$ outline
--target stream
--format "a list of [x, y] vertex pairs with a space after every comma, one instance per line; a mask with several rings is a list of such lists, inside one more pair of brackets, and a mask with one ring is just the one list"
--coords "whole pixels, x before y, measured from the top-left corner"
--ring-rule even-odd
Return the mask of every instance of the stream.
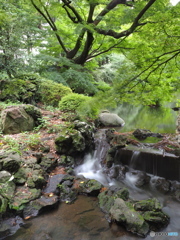
[[[105, 214], [100, 209], [98, 205], [98, 199], [95, 197], [89, 197], [80, 195], [76, 201], [70, 205], [63, 202], [59, 204], [58, 208], [45, 213], [33, 219], [26, 220], [24, 226], [17, 231], [15, 235], [7, 237], [6, 240], [93, 240], [137, 240], [142, 238], [127, 232], [123, 227], [119, 226], [114, 223], [110, 225], [105, 218]], [[85, 156], [84, 161], [80, 166], [76, 167], [75, 172], [77, 176], [83, 176], [90, 179], [94, 179], [106, 186], [113, 186], [127, 187], [130, 194], [130, 198], [137, 200], [141, 200], [155, 197], [159, 200], [163, 207], [163, 211], [170, 216], [170, 221], [169, 225], [154, 236], [153, 233], [149, 234], [145, 239], [146, 240], [154, 239], [155, 240], [167, 240], [172, 239], [176, 240], [180, 239], [180, 218], [179, 202], [175, 200], [168, 194], [163, 194], [156, 190], [153, 184], [153, 179], [157, 178], [157, 176], [150, 175], [151, 179], [149, 186], [138, 188], [135, 184], [137, 180], [137, 177], [131, 173], [131, 169], [135, 161], [138, 156], [138, 152], [135, 151], [132, 157], [131, 166], [124, 179], [118, 181], [109, 177], [105, 172], [101, 164], [101, 161], [106, 153], [108, 148], [105, 141], [102, 141], [103, 135], [102, 133], [95, 137], [99, 140], [95, 152], [90, 154], [90, 153]], [[128, 125], [136, 118], [132, 117], [123, 130], [125, 132], [131, 130]], [[168, 127], [168, 132], [174, 132], [176, 128]], [[165, 235], [171, 234], [173, 233], [179, 234], [179, 236], [174, 236], [170, 237]], [[175, 115], [171, 120], [170, 126], [173, 126], [172, 121], [175, 121]], [[159, 125], [159, 129], [163, 129], [163, 124]], [[156, 124], [156, 130], [151, 130], [156, 132], [157, 128]], [[150, 127], [145, 126], [147, 130]]]

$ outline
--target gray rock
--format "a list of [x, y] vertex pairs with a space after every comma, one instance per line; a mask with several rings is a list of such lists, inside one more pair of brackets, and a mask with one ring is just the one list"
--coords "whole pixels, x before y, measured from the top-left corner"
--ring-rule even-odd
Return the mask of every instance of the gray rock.
[[28, 219], [32, 217], [34, 217], [40, 214], [42, 211], [50, 209], [53, 206], [58, 202], [58, 197], [54, 195], [50, 196], [41, 196], [40, 198], [30, 202], [24, 209], [23, 211], [23, 215], [24, 219]]
[[47, 186], [43, 189], [43, 193], [48, 194], [52, 193], [56, 193], [58, 187], [58, 183], [59, 185], [65, 176], [64, 174], [58, 174], [53, 176], [52, 176], [49, 178]]
[[125, 123], [125, 121], [116, 114], [107, 112], [103, 112], [99, 114], [99, 116], [98, 120], [101, 126], [110, 127], [120, 127], [124, 125]]
[[125, 225], [126, 229], [131, 232], [134, 233], [135, 233], [141, 236], [146, 236], [149, 230], [149, 226], [148, 225], [140, 214], [134, 210], [132, 206], [124, 201], [123, 199], [118, 198], [116, 199], [115, 200], [114, 205], [111, 207], [110, 212], [112, 220], [114, 220], [121, 224]]
[[171, 187], [170, 181], [167, 180], [163, 178], [158, 177], [160, 178], [158, 178], [152, 179], [152, 182], [159, 191], [163, 193], [166, 193], [170, 191], [170, 185]]
[[23, 104], [22, 105], [14, 106], [10, 106], [3, 110], [2, 111], [0, 117], [0, 128], [4, 134], [14, 134], [19, 133], [25, 131], [29, 131], [33, 130], [34, 127], [39, 125], [40, 124], [41, 112], [35, 107], [31, 105], [27, 105]]
[[15, 234], [17, 231], [24, 223], [22, 218], [18, 216], [14, 217], [16, 218], [10, 218], [6, 220], [3, 221], [0, 225], [0, 238], [3, 239], [7, 237], [8, 236]]

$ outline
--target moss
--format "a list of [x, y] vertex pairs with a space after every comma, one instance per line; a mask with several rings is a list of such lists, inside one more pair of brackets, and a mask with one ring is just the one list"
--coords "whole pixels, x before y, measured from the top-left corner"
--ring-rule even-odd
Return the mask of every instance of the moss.
[[124, 189], [121, 189], [115, 193], [115, 198], [121, 198], [125, 201], [128, 200], [129, 196], [129, 193], [127, 188], [122, 188]]
[[1, 214], [5, 213], [8, 205], [8, 200], [4, 198], [0, 195], [0, 214]]
[[103, 212], [108, 213], [109, 213], [110, 210], [114, 203], [115, 199], [111, 196], [108, 195], [108, 190], [101, 192], [98, 196], [100, 208], [101, 208]]
[[142, 214], [144, 215], [142, 215], [144, 219], [148, 222], [158, 223], [162, 224], [165, 223], [165, 224], [169, 222], [169, 216], [166, 214], [160, 211], [161, 212], [147, 211], [144, 213]]
[[162, 209], [161, 205], [157, 199], [153, 198], [153, 199], [142, 200], [135, 203], [134, 206], [135, 210], [140, 211], [158, 211]]

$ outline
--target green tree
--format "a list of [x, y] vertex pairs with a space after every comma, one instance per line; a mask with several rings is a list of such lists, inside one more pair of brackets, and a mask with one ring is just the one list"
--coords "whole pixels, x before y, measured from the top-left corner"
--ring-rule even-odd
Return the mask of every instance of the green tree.
[[158, 5], [155, 8], [159, 6], [159, 2], [164, 2], [168, 3], [168, 0], [164, 1], [151, 0], [147, 1], [137, 0], [139, 1], [114, 0], [108, 1], [104, 0], [100, 1], [94, 0], [86, 0], [82, 1], [78, 0], [74, 1], [62, 0], [63, 1], [52, 0], [48, 1], [44, 0], [29, 0], [48, 25], [49, 25], [58, 43], [51, 50], [56, 52], [56, 57], [59, 55], [63, 56], [75, 63], [83, 65], [88, 61], [102, 54], [112, 51], [112, 49], [121, 48], [126, 49], [126, 40], [133, 32], [137, 31], [145, 25], [149, 24], [149, 9], [153, 8], [153, 5]]
[[22, 71], [29, 67], [28, 63], [33, 50], [39, 43], [40, 38], [42, 42], [42, 32], [40, 28], [40, 21], [39, 17], [37, 13], [32, 14], [32, 6], [24, 3], [24, 1], [20, 0], [15, 1], [11, 0], [4, 1], [0, 0], [0, 69], [1, 73], [5, 72], [10, 78], [16, 75], [17, 73]]
[[129, 46], [134, 50], [126, 51], [126, 59], [120, 66], [116, 75], [113, 86], [116, 97], [121, 96], [121, 100], [123, 99], [127, 101], [139, 101], [145, 104], [153, 104], [158, 105], [163, 101], [169, 101], [173, 99], [175, 94], [180, 88], [179, 66], [180, 62], [180, 37], [179, 33], [180, 19], [179, 17], [180, 3], [175, 6], [167, 5], [159, 8], [159, 11], [153, 12], [153, 8], [149, 20], [152, 23], [150, 28], [147, 24], [139, 31], [134, 33], [128, 42]]

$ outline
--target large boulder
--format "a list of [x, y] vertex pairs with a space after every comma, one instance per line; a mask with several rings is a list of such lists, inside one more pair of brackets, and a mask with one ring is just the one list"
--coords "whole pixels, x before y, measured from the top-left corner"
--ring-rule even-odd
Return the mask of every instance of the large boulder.
[[125, 121], [116, 114], [108, 112], [109, 111], [102, 111], [104, 112], [100, 113], [97, 121], [99, 126], [108, 127], [122, 127], [125, 123]]
[[7, 107], [6, 109], [2, 110], [0, 117], [0, 128], [4, 135], [5, 134], [14, 134], [19, 133], [25, 131], [29, 131], [33, 130], [33, 128], [41, 124], [41, 120], [42, 116], [41, 113], [38, 108], [35, 107], [31, 105], [21, 104], [23, 105], [11, 106]]
[[129, 191], [125, 188], [118, 188], [114, 186], [109, 187], [111, 188], [105, 189], [101, 189], [105, 191], [103, 191], [98, 195], [99, 203], [101, 210], [106, 213], [106, 217], [109, 222], [115, 222], [119, 225], [123, 225], [127, 230], [143, 237], [147, 235], [150, 230], [157, 231], [166, 226], [169, 222], [169, 216], [162, 211], [162, 207], [158, 200], [154, 198], [150, 199], [137, 201], [129, 199]]
[[75, 121], [73, 125], [69, 128], [67, 127], [61, 131], [59, 135], [55, 140], [56, 149], [59, 154], [63, 154], [71, 156], [73, 156], [73, 157], [81, 153], [84, 153], [86, 149], [90, 150], [94, 143], [93, 133], [94, 131], [94, 126], [91, 126], [91, 125], [84, 122]]
[[129, 202], [125, 202], [123, 199], [119, 198], [118, 198], [116, 199], [115, 200], [114, 205], [111, 207], [110, 212], [112, 220], [114, 220], [117, 222], [126, 226], [127, 230], [137, 234], [144, 237], [145, 236], [146, 236], [149, 231], [149, 226], [145, 221], [143, 217], [137, 212], [133, 209], [133, 207]]

